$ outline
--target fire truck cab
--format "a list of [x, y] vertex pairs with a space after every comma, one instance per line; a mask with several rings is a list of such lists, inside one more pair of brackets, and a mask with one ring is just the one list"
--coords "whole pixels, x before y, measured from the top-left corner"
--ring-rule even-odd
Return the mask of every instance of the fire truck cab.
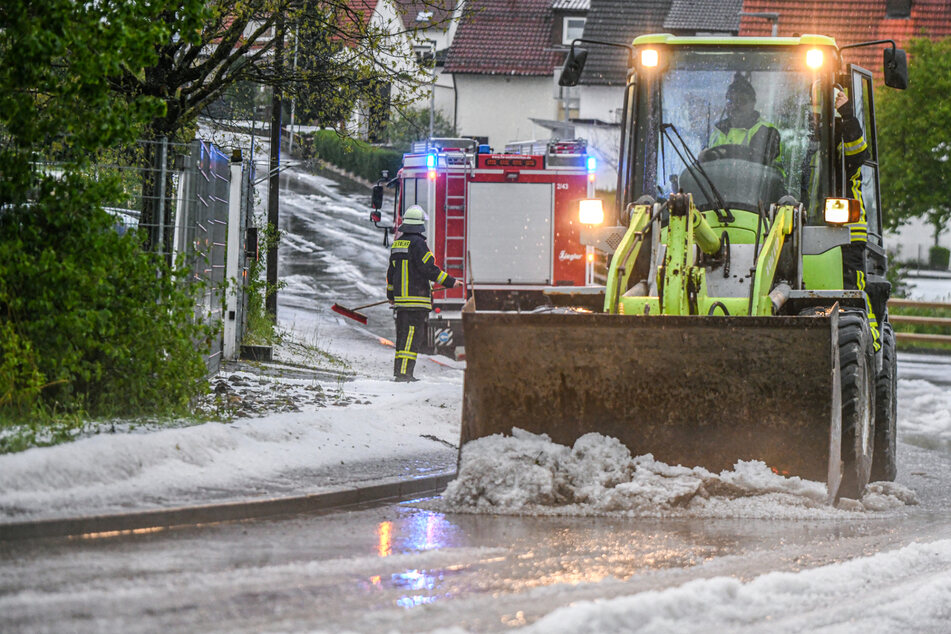
[[460, 313], [468, 300], [480, 310], [529, 311], [552, 305], [552, 296], [566, 293], [595, 295], [603, 286], [597, 285], [595, 251], [581, 244], [578, 211], [581, 200], [593, 198], [595, 159], [587, 154], [585, 141], [528, 141], [508, 144], [502, 154], [467, 138], [435, 138], [415, 143], [412, 151], [404, 155], [399, 175], [387, 184], [396, 188], [391, 222], [381, 226], [383, 180], [374, 188], [372, 220], [385, 231], [396, 231], [403, 211], [416, 203], [427, 213], [426, 237], [438, 265], [463, 283], [453, 289], [435, 288], [425, 350], [458, 358], [465, 352]]

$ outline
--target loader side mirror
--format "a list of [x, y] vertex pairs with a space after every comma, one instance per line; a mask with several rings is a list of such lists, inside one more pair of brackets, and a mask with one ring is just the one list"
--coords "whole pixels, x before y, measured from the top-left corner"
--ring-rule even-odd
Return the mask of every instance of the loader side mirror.
[[559, 86], [576, 86], [579, 80], [586, 61], [588, 51], [583, 49], [572, 46], [564, 65], [558, 82]]
[[903, 49], [892, 49], [888, 48], [883, 51], [884, 55], [884, 84], [890, 87], [902, 90], [906, 89], [908, 85], [908, 73], [906, 53]]
[[371, 206], [374, 210], [378, 210], [382, 208], [383, 204], [384, 186], [380, 182], [373, 187], [372, 191]]

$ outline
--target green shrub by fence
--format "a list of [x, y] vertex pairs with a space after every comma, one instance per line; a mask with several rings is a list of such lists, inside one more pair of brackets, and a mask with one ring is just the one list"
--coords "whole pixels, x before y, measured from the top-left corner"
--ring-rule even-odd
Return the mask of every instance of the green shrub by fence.
[[942, 270], [948, 269], [951, 258], [951, 250], [942, 246], [931, 246], [929, 250], [929, 265], [934, 268]]
[[303, 158], [318, 158], [372, 182], [380, 178], [381, 171], [388, 170], [391, 177], [395, 176], [402, 163], [402, 153], [394, 150], [375, 147], [364, 142], [343, 138], [333, 131], [323, 130], [302, 136], [301, 143]]

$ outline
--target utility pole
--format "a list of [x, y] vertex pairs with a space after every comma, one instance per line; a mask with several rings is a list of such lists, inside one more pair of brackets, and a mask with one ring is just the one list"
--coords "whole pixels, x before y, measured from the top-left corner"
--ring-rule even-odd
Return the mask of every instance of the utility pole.
[[430, 62], [431, 66], [430, 70], [431, 74], [430, 95], [429, 131], [429, 139], [433, 138], [434, 134], [435, 93], [436, 79], [436, 40], [428, 40], [428, 42], [431, 46], [431, 58]]
[[[290, 158], [293, 152], [296, 99], [292, 98], [291, 101], [289, 127], [289, 141], [288, 154]], [[296, 25], [294, 31], [294, 52], [292, 66], [292, 72], [295, 76], [296, 74], [298, 59], [298, 28]]]
[[268, 224], [272, 233], [268, 242], [267, 261], [267, 282], [265, 307], [275, 324], [277, 320], [278, 249], [276, 236], [279, 226], [279, 201], [281, 118], [282, 103], [281, 94], [282, 83], [280, 79], [283, 63], [284, 15], [280, 12], [275, 23], [274, 65], [276, 78], [273, 88], [271, 114], [269, 180], [268, 213]]

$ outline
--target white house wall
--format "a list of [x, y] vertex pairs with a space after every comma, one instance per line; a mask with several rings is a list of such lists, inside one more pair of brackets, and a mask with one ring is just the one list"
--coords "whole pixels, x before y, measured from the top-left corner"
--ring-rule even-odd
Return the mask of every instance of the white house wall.
[[455, 74], [458, 97], [457, 118], [457, 133], [467, 136], [488, 136], [490, 145], [500, 152], [508, 142], [533, 138], [536, 133], [536, 126], [531, 122], [530, 118], [551, 119], [555, 117], [557, 103], [553, 97], [551, 76], [534, 77], [489, 75]]
[[[885, 232], [885, 245], [886, 249], [893, 252], [897, 261], [904, 262], [915, 261], [927, 263], [929, 258], [929, 250], [934, 244], [934, 227], [923, 218], [914, 218], [896, 232]], [[951, 232], [946, 228], [939, 235], [938, 245], [951, 249]]]
[[620, 121], [621, 111], [623, 107], [623, 96], [624, 88], [620, 86], [585, 85], [581, 87], [578, 119], [596, 119], [601, 121], [614, 123]]

